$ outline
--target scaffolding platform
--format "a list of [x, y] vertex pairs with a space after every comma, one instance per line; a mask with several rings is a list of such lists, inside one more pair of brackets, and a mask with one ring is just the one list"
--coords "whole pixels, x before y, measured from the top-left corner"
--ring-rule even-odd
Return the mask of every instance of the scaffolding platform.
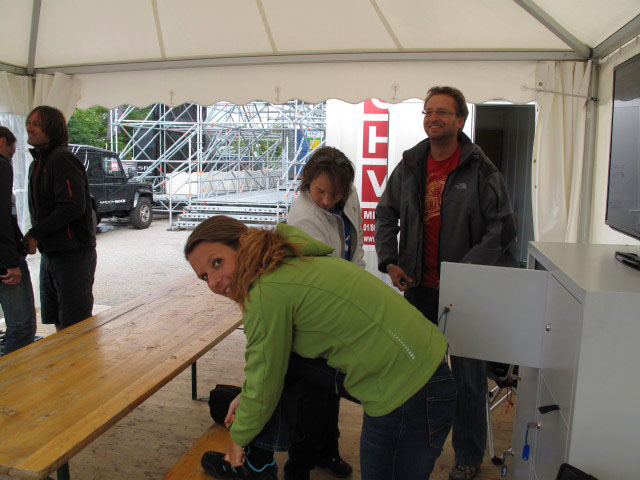
[[[178, 200], [182, 206], [178, 211], [177, 220], [171, 222], [171, 228], [193, 228], [209, 217], [219, 215], [225, 215], [237, 219], [250, 226], [264, 227], [273, 226], [279, 222], [286, 221], [289, 208], [297, 193], [288, 193], [282, 189], [269, 189], [260, 191], [233, 193], [206, 198], [191, 198], [183, 196], [177, 200], [175, 195], [171, 199], [172, 204]], [[170, 200], [160, 198], [157, 200]]]

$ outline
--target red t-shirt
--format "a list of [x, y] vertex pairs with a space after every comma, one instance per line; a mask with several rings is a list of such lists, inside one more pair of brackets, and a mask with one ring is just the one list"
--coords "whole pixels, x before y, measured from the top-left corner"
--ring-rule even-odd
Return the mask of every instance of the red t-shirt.
[[438, 259], [439, 245], [439, 234], [441, 226], [441, 217], [442, 193], [448, 176], [459, 164], [461, 150], [459, 146], [456, 151], [447, 159], [440, 161], [434, 161], [429, 152], [427, 163], [427, 178], [424, 202], [423, 237], [423, 251], [422, 260], [423, 264], [421, 285], [433, 288], [437, 288], [439, 284]]

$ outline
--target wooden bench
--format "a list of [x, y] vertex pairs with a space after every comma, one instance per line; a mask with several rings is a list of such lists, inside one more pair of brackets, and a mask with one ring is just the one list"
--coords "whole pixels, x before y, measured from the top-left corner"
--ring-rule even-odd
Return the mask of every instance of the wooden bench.
[[58, 469], [58, 480], [69, 478], [68, 461], [75, 455], [177, 375], [190, 366], [241, 324], [241, 311], [232, 301], [208, 292], [207, 285], [190, 275], [176, 280], [137, 298], [108, 310], [10, 354], [0, 358], [0, 478], [43, 479]]
[[206, 451], [226, 452], [231, 442], [230, 436], [228, 431], [224, 426], [214, 423], [205, 433], [183, 456], [173, 467], [163, 480], [210, 480], [213, 478], [204, 472], [201, 466], [201, 458]]

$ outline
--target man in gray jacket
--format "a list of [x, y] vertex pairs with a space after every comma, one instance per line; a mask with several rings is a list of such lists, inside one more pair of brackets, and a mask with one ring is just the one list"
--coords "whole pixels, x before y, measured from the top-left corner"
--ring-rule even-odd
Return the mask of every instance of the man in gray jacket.
[[[462, 130], [468, 114], [465, 98], [459, 90], [451, 87], [433, 87], [428, 92], [424, 106], [424, 130], [429, 137], [403, 153], [402, 160], [392, 173], [376, 210], [375, 244], [380, 271], [388, 273], [395, 287], [404, 292], [405, 297], [431, 321], [437, 324], [440, 262], [444, 261], [491, 265], [501, 263], [516, 235], [513, 211], [503, 177], [478, 146], [472, 143]], [[476, 476], [484, 455], [486, 440], [486, 369], [483, 361], [451, 356], [451, 361], [458, 392], [458, 397], [453, 429], [453, 445], [455, 453], [455, 464], [449, 476], [450, 480], [470, 480]]]

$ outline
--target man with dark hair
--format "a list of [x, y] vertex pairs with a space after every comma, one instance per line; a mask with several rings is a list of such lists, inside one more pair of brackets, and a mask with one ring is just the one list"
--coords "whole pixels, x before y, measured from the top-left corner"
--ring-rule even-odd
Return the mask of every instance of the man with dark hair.
[[16, 149], [16, 138], [10, 130], [5, 127], [0, 126], [0, 304], [4, 313], [6, 328], [5, 346], [3, 354], [8, 354], [34, 341], [36, 329], [36, 318], [33, 293], [29, 270], [25, 259], [26, 253], [21, 243], [22, 235], [17, 222], [16, 216], [13, 212], [13, 171], [11, 161]]
[[93, 307], [92, 289], [96, 264], [96, 253], [95, 224], [85, 168], [81, 161], [67, 149], [68, 137], [66, 122], [61, 111], [48, 105], [35, 108], [27, 117], [26, 126], [28, 141], [34, 148], [30, 150], [34, 160], [30, 168], [29, 179], [29, 205], [32, 227], [24, 238], [30, 254], [35, 252], [37, 247], [41, 251], [40, 281], [41, 315], [43, 323], [54, 323], [57, 330], [70, 326], [91, 316]]
[[[431, 322], [438, 323], [439, 272], [441, 261], [492, 265], [501, 262], [516, 235], [514, 216], [503, 176], [479, 148], [462, 131], [468, 112], [465, 99], [460, 90], [450, 87], [434, 87], [428, 92], [424, 105], [424, 129], [428, 137], [404, 153], [402, 160], [392, 173], [376, 210], [375, 244], [380, 271], [388, 273], [393, 283]], [[451, 365], [458, 392], [452, 439], [455, 456], [455, 464], [449, 476], [450, 480], [470, 480], [476, 476], [484, 455], [486, 440], [486, 369], [483, 361], [451, 356]]]

